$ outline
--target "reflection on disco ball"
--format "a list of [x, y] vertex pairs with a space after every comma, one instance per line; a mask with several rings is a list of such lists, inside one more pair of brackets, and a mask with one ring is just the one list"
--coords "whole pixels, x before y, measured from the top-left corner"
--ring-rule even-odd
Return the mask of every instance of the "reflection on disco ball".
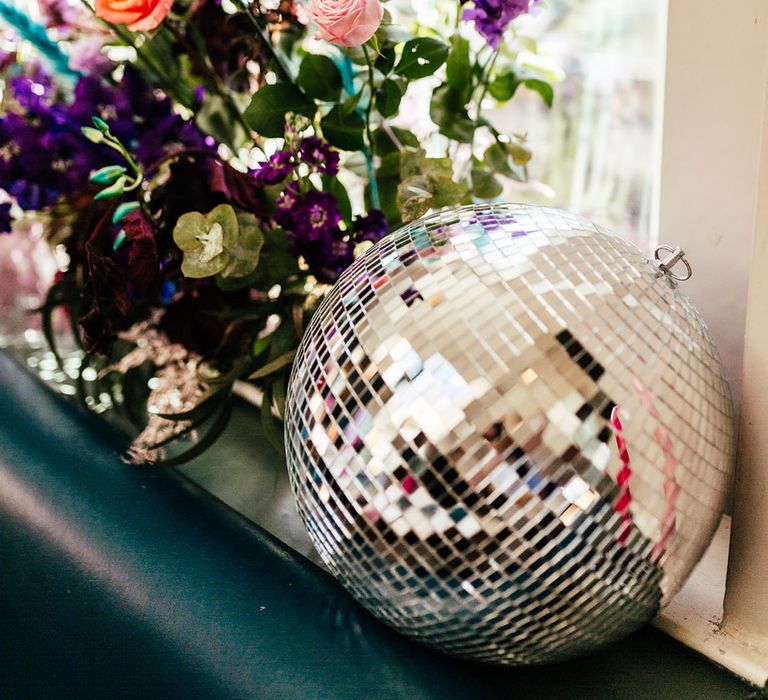
[[707, 546], [722, 510], [733, 455], [731, 403], [715, 349], [695, 309], [668, 275], [629, 243], [582, 219], [557, 210], [515, 205], [482, 205], [441, 212], [411, 224], [378, 243], [343, 275], [317, 311], [299, 350], [288, 396], [287, 445], [292, 482], [301, 514], [324, 562], [362, 604], [401, 632], [452, 653], [489, 662], [516, 664], [549, 662], [589, 650], [627, 634], [656, 613], [678, 589]]

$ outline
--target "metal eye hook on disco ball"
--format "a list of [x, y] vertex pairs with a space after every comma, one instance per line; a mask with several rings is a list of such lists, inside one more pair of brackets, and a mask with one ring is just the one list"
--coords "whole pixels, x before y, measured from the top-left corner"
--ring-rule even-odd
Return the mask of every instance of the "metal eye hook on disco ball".
[[734, 449], [731, 400], [714, 345], [694, 306], [676, 285], [691, 269], [680, 250], [662, 246], [651, 259], [631, 243], [578, 216], [550, 208], [496, 203], [447, 209], [427, 215], [380, 240], [346, 270], [315, 311], [298, 350], [289, 385], [286, 408], [286, 451], [291, 483], [302, 518], [323, 561], [344, 586], [374, 614], [408, 636], [457, 655], [491, 663], [518, 665], [552, 662], [590, 651], [623, 637], [653, 617], [676, 593], [711, 540], [727, 497]]
[[[692, 277], [692, 268], [685, 255], [685, 253], [679, 246], [674, 248], [667, 245], [659, 245], [654, 252], [654, 259], [658, 264], [659, 269], [666, 275], [673, 280], [678, 281], [686, 281]], [[681, 261], [686, 269], [686, 275], [679, 275], [673, 272], [673, 267]], [[662, 260], [661, 255], [662, 250], [671, 254]]]

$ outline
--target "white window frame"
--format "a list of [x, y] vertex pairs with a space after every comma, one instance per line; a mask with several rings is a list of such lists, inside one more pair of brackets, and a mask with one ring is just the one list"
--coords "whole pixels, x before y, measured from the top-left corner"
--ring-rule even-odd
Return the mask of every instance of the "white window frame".
[[735, 488], [731, 518], [726, 516], [707, 554], [683, 589], [655, 623], [676, 638], [757, 685], [764, 686], [768, 680], [768, 414], [768, 92], [768, 3], [763, 0], [742, 0], [724, 5], [720, 0], [669, 0], [664, 21], [666, 60], [661, 125], [655, 236], [661, 242], [682, 246], [694, 268], [694, 277], [682, 288], [699, 306], [721, 352], [740, 415]]

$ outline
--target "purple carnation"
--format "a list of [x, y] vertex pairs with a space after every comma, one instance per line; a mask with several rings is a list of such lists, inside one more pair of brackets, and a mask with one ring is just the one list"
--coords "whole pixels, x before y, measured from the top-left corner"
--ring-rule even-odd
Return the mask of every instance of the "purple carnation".
[[510, 22], [520, 15], [528, 11], [530, 6], [535, 0], [473, 0], [474, 7], [465, 9], [461, 18], [467, 21], [474, 21], [476, 30], [483, 36], [492, 48], [497, 49], [504, 34]]
[[299, 145], [299, 156], [301, 160], [317, 170], [317, 172], [328, 175], [332, 177], [337, 175], [339, 170], [339, 152], [333, 149], [321, 139], [315, 136], [304, 138]]
[[366, 216], [357, 216], [353, 224], [353, 228], [354, 240], [357, 242], [370, 241], [375, 243], [388, 233], [388, 226], [385, 215], [379, 209], [371, 209]]
[[276, 185], [283, 181], [292, 174], [294, 167], [292, 160], [292, 155], [290, 151], [283, 150], [275, 153], [265, 162], [261, 164], [255, 175], [258, 181], [265, 185]]
[[5, 233], [10, 233], [12, 230], [12, 224], [13, 220], [11, 214], [11, 203], [0, 203], [0, 234]]

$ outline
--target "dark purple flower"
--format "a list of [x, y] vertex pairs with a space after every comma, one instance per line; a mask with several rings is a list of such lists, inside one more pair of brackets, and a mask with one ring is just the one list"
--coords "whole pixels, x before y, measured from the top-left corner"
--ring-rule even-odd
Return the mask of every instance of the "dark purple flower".
[[520, 15], [528, 11], [530, 6], [535, 0], [472, 0], [474, 7], [465, 9], [461, 18], [467, 21], [474, 21], [476, 30], [483, 36], [491, 47], [495, 49], [499, 47], [500, 41], [510, 22]]
[[338, 229], [341, 218], [337, 201], [334, 195], [324, 192], [312, 191], [297, 201], [291, 211], [292, 229], [295, 236], [303, 241], [316, 241], [330, 234], [335, 233]]
[[388, 233], [388, 226], [385, 215], [379, 209], [371, 209], [366, 216], [358, 216], [353, 223], [353, 237], [356, 243], [366, 241], [376, 242]]
[[274, 185], [284, 181], [293, 171], [294, 167], [291, 152], [283, 150], [275, 153], [265, 162], [261, 164], [255, 174], [258, 181], [265, 185]]
[[0, 233], [10, 233], [12, 230], [12, 224], [13, 220], [11, 214], [11, 203], [0, 203]]
[[317, 172], [331, 176], [337, 175], [339, 170], [339, 152], [331, 148], [328, 144], [318, 137], [313, 136], [305, 138], [301, 141], [299, 148], [299, 156], [301, 160], [314, 168]]
[[341, 217], [337, 199], [330, 193], [312, 191], [302, 196], [296, 184], [291, 182], [278, 198], [276, 220], [287, 232], [292, 244], [293, 253], [298, 257], [302, 257], [318, 280], [325, 283], [332, 283], [354, 260], [354, 243], [340, 228]]
[[303, 254], [304, 259], [319, 282], [331, 284], [335, 282], [339, 277], [354, 261], [354, 245], [351, 241], [335, 239], [331, 237], [327, 237], [317, 242]]
[[131, 150], [137, 153], [141, 162], [146, 166], [155, 162], [172, 150], [187, 147], [195, 148], [204, 145], [203, 136], [192, 123], [174, 113], [170, 100], [154, 92], [133, 69], [127, 68], [117, 89], [92, 76], [86, 76], [78, 80], [71, 105], [56, 101], [50, 93], [48, 76], [36, 69], [29, 70], [11, 81], [10, 88], [17, 102], [26, 111], [24, 115], [9, 113], [0, 118], [0, 187], [14, 196], [22, 209], [35, 210], [53, 205], [63, 195], [86, 189], [90, 172], [115, 161], [115, 154], [105, 146], [95, 145], [81, 135], [81, 127], [90, 126], [92, 116], [97, 116], [108, 122], [113, 133]]
[[38, 65], [34, 65], [31, 69], [27, 69], [23, 74], [12, 77], [8, 82], [11, 93], [19, 106], [27, 110], [37, 110], [49, 103], [53, 95], [52, 81], [50, 75]]
[[294, 218], [293, 213], [300, 197], [299, 185], [295, 182], [289, 182], [283, 191], [279, 196], [276, 203], [277, 209], [275, 216], [277, 223], [281, 226], [287, 229], [292, 229], [294, 226]]

